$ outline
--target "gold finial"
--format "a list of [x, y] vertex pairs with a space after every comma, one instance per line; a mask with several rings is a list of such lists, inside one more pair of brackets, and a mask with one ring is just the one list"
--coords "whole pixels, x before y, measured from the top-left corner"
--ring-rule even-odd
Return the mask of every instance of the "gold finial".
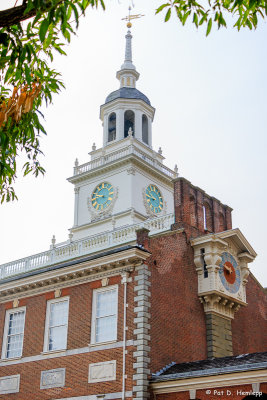
[[124, 18], [121, 19], [124, 20], [128, 21], [127, 26], [129, 28], [133, 27], [132, 26], [131, 20], [134, 19], [141, 18], [139, 17], [145, 16], [141, 14], [131, 15], [131, 7], [129, 7], [129, 15]]

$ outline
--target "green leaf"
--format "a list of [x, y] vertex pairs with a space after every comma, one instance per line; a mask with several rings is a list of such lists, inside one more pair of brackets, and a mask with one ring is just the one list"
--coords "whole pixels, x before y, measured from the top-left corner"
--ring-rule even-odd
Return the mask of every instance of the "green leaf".
[[212, 26], [212, 18], [210, 18], [207, 26], [206, 36], [208, 36], [211, 30]]
[[170, 6], [170, 4], [166, 3], [164, 4], [163, 4], [159, 7], [157, 8], [155, 14], [157, 14], [162, 11], [165, 7]]
[[31, 77], [31, 71], [27, 64], [25, 64], [25, 72], [27, 84], [30, 84], [32, 80]]
[[184, 26], [188, 17], [191, 13], [191, 10], [188, 11], [184, 14], [182, 23]]
[[198, 26], [198, 17], [196, 12], [194, 12], [193, 19], [193, 24], [194, 22], [197, 28]]
[[40, 27], [39, 32], [39, 36], [42, 43], [44, 42], [45, 38], [49, 25], [49, 21], [46, 19], [44, 19], [41, 24]]
[[165, 20], [163, 21], [167, 22], [170, 18], [171, 14], [171, 8], [169, 8], [165, 16]]

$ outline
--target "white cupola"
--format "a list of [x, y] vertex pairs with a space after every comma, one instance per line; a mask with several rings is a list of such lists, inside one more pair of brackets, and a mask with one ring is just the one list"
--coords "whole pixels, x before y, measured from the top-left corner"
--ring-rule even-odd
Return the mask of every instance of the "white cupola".
[[105, 103], [100, 108], [100, 118], [103, 123], [103, 147], [115, 142], [122, 140], [128, 137], [129, 133], [138, 140], [151, 148], [152, 146], [152, 126], [155, 110], [151, 105], [149, 99], [143, 93], [136, 89], [136, 82], [139, 78], [139, 74], [132, 62], [132, 37], [130, 29], [132, 23], [128, 22], [127, 26], [128, 30], [126, 35], [125, 60], [116, 76], [120, 83], [120, 88], [107, 96]]

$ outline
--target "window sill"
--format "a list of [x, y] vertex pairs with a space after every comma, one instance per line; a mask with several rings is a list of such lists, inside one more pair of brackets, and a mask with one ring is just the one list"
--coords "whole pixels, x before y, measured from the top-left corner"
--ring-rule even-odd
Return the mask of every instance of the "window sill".
[[90, 349], [92, 347], [96, 347], [100, 346], [98, 347], [105, 345], [116, 343], [118, 341], [116, 338], [115, 340], [103, 342], [93, 343], [89, 343], [88, 345]]
[[1, 361], [2, 362], [6, 362], [16, 360], [18, 360], [22, 358], [22, 356], [20, 356], [16, 357], [4, 358], [0, 359]]
[[49, 350], [41, 352], [42, 355], [53, 354], [61, 353], [65, 354], [67, 349], [61, 349], [57, 350]]

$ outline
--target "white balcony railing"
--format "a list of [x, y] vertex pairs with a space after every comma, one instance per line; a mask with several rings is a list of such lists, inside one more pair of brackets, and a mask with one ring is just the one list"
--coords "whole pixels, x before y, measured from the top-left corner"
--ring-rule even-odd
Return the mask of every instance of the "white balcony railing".
[[69, 242], [66, 244], [60, 244], [56, 245], [50, 250], [15, 261], [0, 265], [0, 285], [2, 280], [23, 273], [30, 271], [37, 270], [42, 267], [58, 263], [64, 261], [83, 256], [120, 245], [135, 242], [137, 229], [146, 228], [150, 230], [150, 234], [154, 234], [169, 230], [174, 221], [174, 214], [169, 214], [164, 216], [149, 219], [141, 223], [135, 224], [103, 233], [84, 238], [76, 241]]
[[164, 165], [156, 159], [146, 153], [133, 144], [116, 150], [108, 154], [104, 154], [97, 158], [87, 163], [79, 165], [74, 168], [74, 175], [79, 175], [85, 173], [109, 163], [120, 159], [132, 154], [135, 155], [148, 163], [154, 167], [167, 175], [171, 178], [175, 178], [177, 176], [176, 173]]

